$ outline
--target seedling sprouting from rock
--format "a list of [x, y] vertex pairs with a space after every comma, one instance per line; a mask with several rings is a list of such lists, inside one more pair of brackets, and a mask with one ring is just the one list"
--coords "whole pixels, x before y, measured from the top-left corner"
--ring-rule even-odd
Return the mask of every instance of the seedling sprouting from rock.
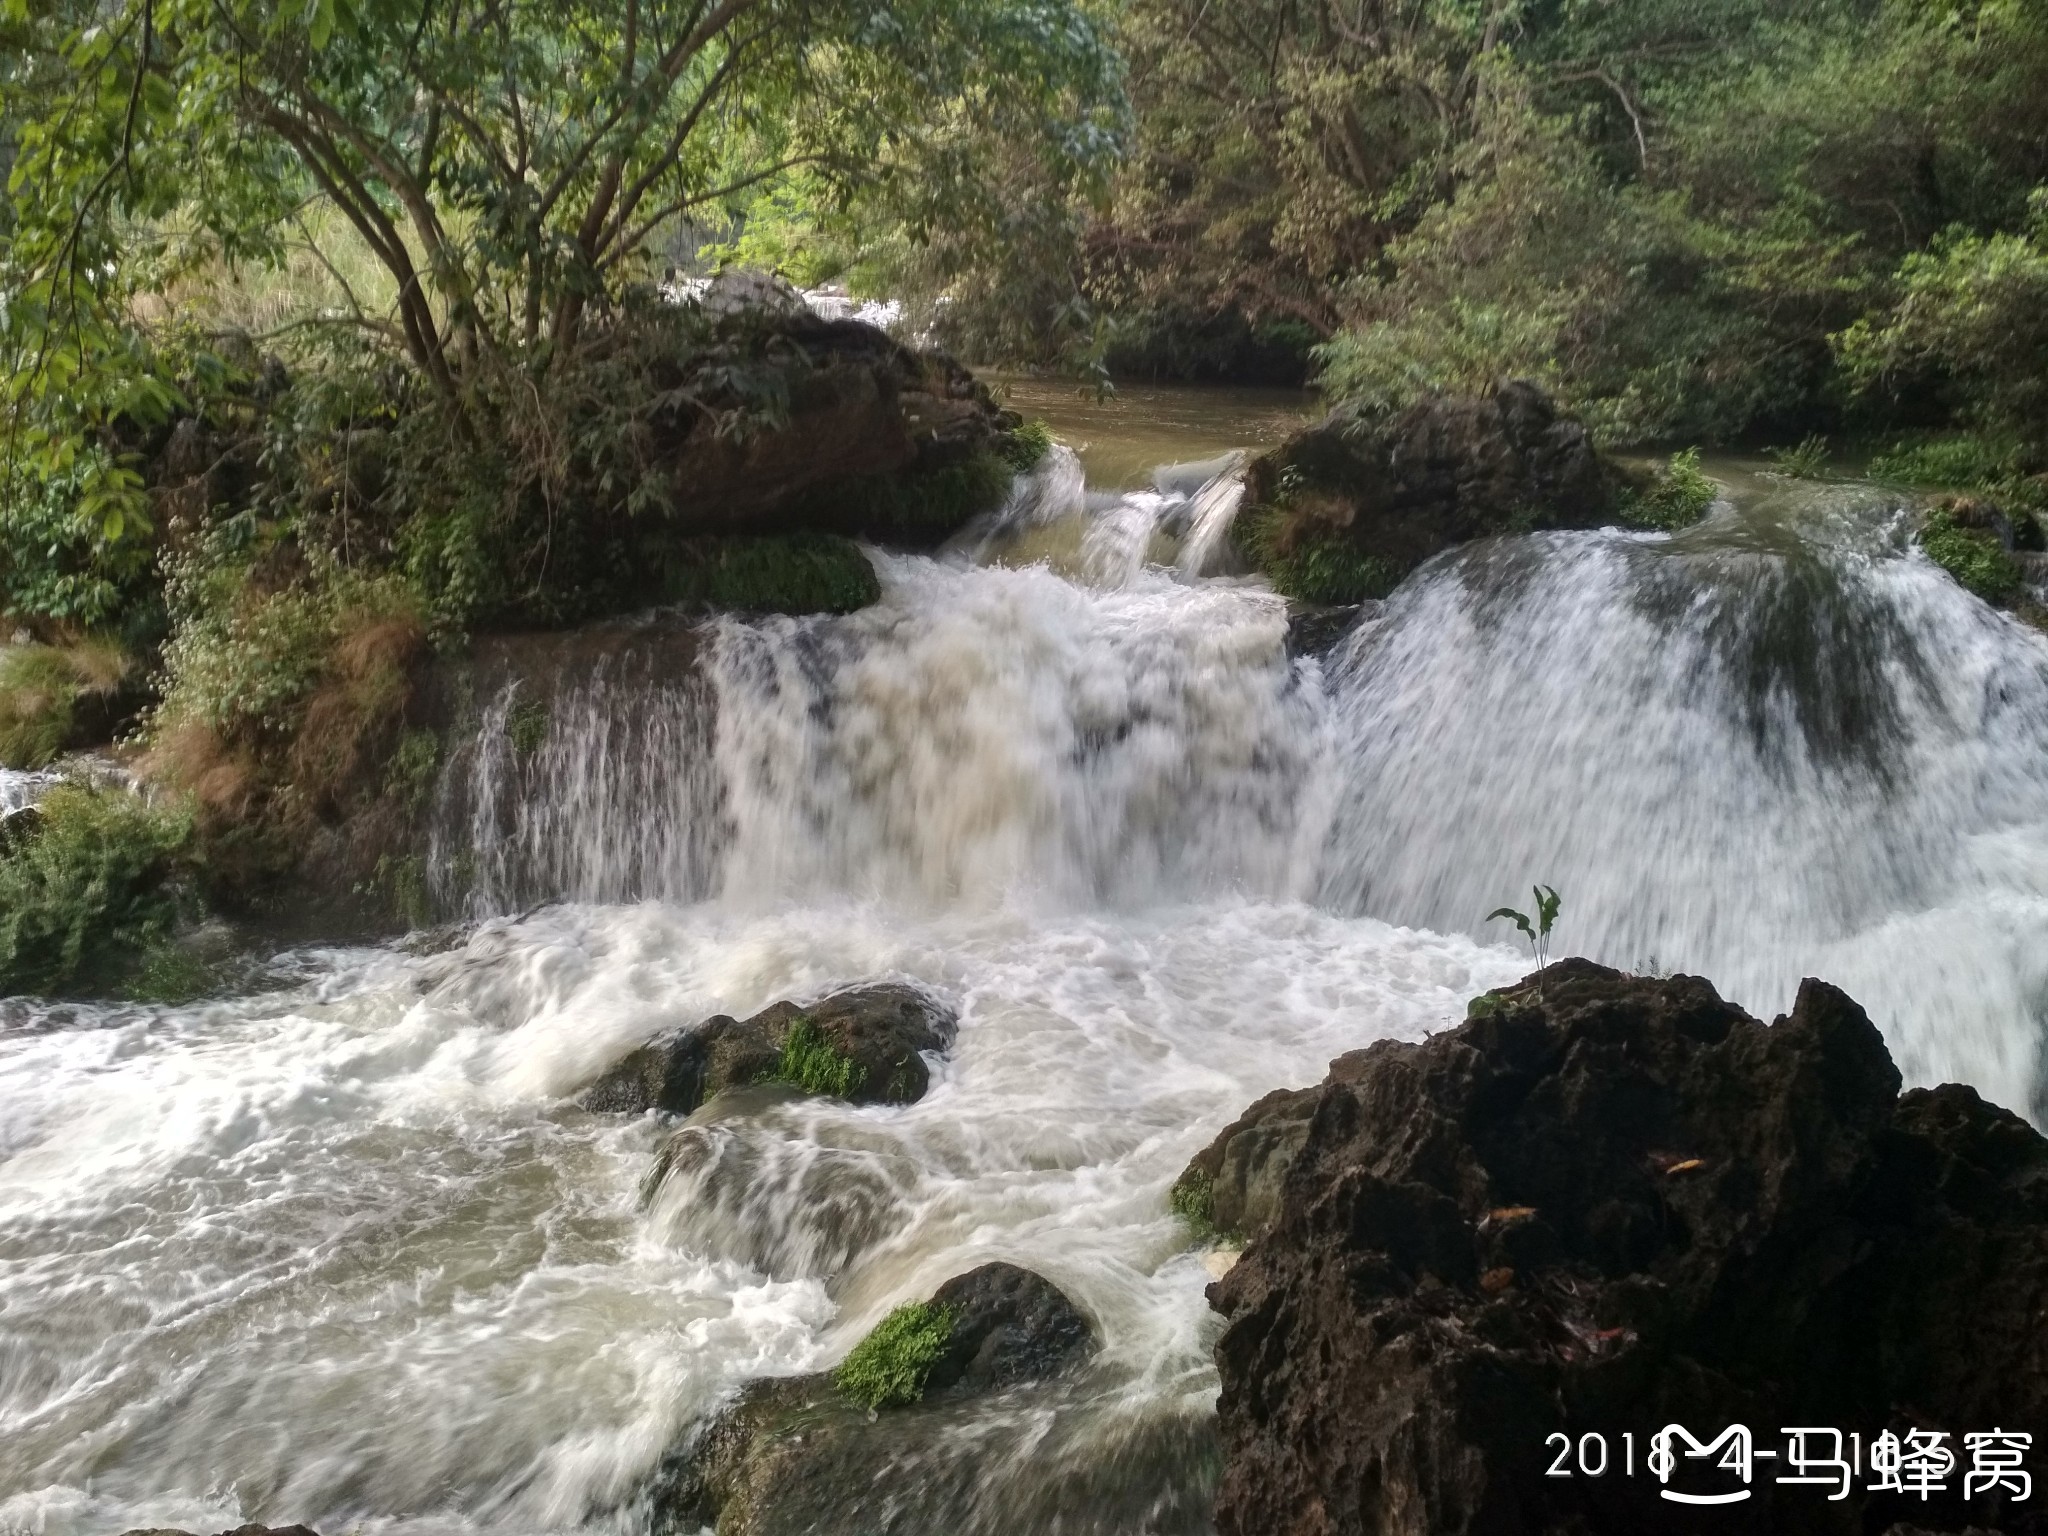
[[1550, 934], [1561, 905], [1559, 894], [1552, 888], [1537, 884], [1532, 889], [1536, 903], [1536, 916], [1533, 923], [1529, 915], [1515, 909], [1502, 907], [1488, 914], [1487, 921], [1505, 918], [1513, 922], [1530, 942], [1538, 974], [1538, 997], [1541, 993], [1540, 973], [1547, 964]]

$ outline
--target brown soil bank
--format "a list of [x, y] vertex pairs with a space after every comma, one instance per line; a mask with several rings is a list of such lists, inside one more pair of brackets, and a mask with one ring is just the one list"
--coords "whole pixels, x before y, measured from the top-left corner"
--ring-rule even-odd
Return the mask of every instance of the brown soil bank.
[[[1318, 1536], [1342, 1532], [1602, 1536], [1664, 1531], [1870, 1534], [1901, 1529], [2048, 1532], [2048, 1489], [2021, 1500], [2019, 1479], [1985, 1477], [2019, 1441], [1966, 1441], [1971, 1434], [2031, 1435], [2018, 1464], [2038, 1479], [2048, 1431], [2048, 1140], [1958, 1084], [1900, 1094], [1900, 1077], [1864, 1011], [1833, 987], [1807, 980], [1792, 1013], [1766, 1028], [1695, 978], [1639, 979], [1574, 959], [1475, 1003], [1467, 1023], [1419, 1044], [1382, 1043], [1339, 1059], [1320, 1088], [1276, 1098], [1197, 1162], [1184, 1190], [1236, 1190], [1232, 1219], [1265, 1227], [1209, 1297], [1229, 1323], [1217, 1347], [1225, 1468], [1215, 1515], [1222, 1536]], [[1704, 1444], [1745, 1425], [1753, 1454], [1744, 1476], [1725, 1441], [1709, 1458], [1680, 1454], [1667, 1482], [1650, 1463], [1655, 1436], [1675, 1423]], [[1928, 1497], [1879, 1490], [1887, 1436], [1937, 1470]], [[1785, 1426], [1837, 1428], [1856, 1470], [1841, 1478], [1828, 1434], [1790, 1442]], [[1670, 1493], [1736, 1497], [1714, 1504], [1672, 1501]]]

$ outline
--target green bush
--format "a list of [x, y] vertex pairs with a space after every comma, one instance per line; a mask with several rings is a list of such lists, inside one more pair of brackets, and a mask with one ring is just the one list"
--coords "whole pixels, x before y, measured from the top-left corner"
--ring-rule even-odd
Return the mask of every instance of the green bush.
[[1810, 434], [1792, 447], [1777, 446], [1767, 449], [1766, 454], [1773, 462], [1778, 473], [1797, 479], [1820, 479], [1825, 473], [1830, 453], [1826, 439], [1818, 434]]
[[809, 1094], [848, 1099], [862, 1082], [864, 1074], [859, 1064], [837, 1051], [807, 1015], [797, 1015], [784, 1039], [776, 1065], [766, 1079], [788, 1083]]
[[1931, 560], [1949, 573], [1958, 583], [1986, 602], [2003, 605], [2015, 598], [2022, 588], [2021, 566], [1990, 532], [1961, 526], [1948, 509], [1938, 509], [1928, 515], [1919, 532], [1918, 541]]
[[844, 1394], [872, 1410], [908, 1405], [921, 1398], [929, 1371], [947, 1349], [955, 1319], [950, 1309], [927, 1302], [915, 1302], [895, 1309], [863, 1339], [833, 1372], [834, 1383]]
[[180, 902], [173, 892], [190, 834], [188, 817], [159, 810], [124, 792], [61, 785], [38, 804], [40, 826], [0, 850], [0, 995], [28, 992], [57, 995], [108, 983], [134, 968], [167, 938], [179, 915]]
[[1664, 531], [1675, 531], [1696, 524], [1706, 513], [1718, 494], [1717, 484], [1700, 469], [1698, 450], [1694, 448], [1673, 455], [1664, 467], [1655, 474], [1649, 487], [1635, 496], [1623, 508], [1622, 519], [1633, 526]]
[[797, 534], [753, 537], [736, 536], [690, 540], [679, 546], [670, 564], [667, 591], [670, 601], [722, 610], [794, 614], [851, 612], [875, 602], [880, 596], [880, 584], [872, 565], [856, 544], [836, 535]]
[[1011, 469], [1020, 474], [1029, 472], [1035, 468], [1052, 446], [1053, 438], [1051, 430], [1043, 420], [1033, 419], [1024, 422], [1008, 435], [1001, 452]]

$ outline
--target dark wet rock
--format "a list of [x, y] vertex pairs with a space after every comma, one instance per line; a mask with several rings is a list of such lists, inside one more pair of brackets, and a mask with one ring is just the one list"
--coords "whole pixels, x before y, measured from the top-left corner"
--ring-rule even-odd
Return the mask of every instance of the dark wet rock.
[[1200, 1228], [1208, 1228], [1226, 1239], [1240, 1241], [1263, 1232], [1278, 1217], [1285, 1174], [1305, 1141], [1321, 1095], [1318, 1089], [1277, 1090], [1259, 1099], [1194, 1158], [1174, 1186], [1172, 1204]]
[[[1570, 960], [1477, 1003], [1468, 1022], [1419, 1044], [1382, 1043], [1340, 1059], [1319, 1088], [1273, 1224], [1209, 1295], [1229, 1323], [1217, 1346], [1224, 1469], [1215, 1515], [1222, 1536], [1350, 1532], [1604, 1536], [1656, 1531], [1863, 1533], [1903, 1521], [1935, 1531], [1977, 1525], [2019, 1536], [2048, 1530], [2036, 1504], [1959, 1499], [1960, 1473], [1927, 1502], [1855, 1488], [1845, 1501], [1774, 1481], [1782, 1462], [1760, 1458], [1742, 1505], [1690, 1509], [1665, 1501], [1642, 1463], [1651, 1435], [1676, 1422], [1707, 1441], [1733, 1423], [1751, 1427], [1759, 1450], [1784, 1451], [1781, 1425], [1835, 1426], [1871, 1442], [1883, 1430], [1942, 1429], [1965, 1466], [1962, 1435], [1995, 1428], [2048, 1435], [2048, 1143], [2028, 1124], [1957, 1084], [1906, 1093], [1878, 1033], [1855, 1002], [1820, 981], [1803, 983], [1793, 1012], [1767, 1028], [1693, 977], [1647, 980]], [[1559, 1435], [1604, 1434], [1615, 1455], [1633, 1433], [1638, 1474], [1547, 1478]], [[1700, 1491], [1743, 1486], [1700, 1462]]]
[[720, 1015], [692, 1028], [666, 1034], [633, 1051], [582, 1094], [583, 1107], [603, 1112], [688, 1114], [719, 1091], [776, 1077], [791, 1032], [806, 1025], [837, 1060], [850, 1064], [847, 1091], [840, 1095], [855, 1103], [910, 1103], [924, 1096], [930, 1075], [922, 1053], [948, 1049], [957, 1028], [957, 1014], [926, 992], [900, 983], [850, 988], [809, 1004], [779, 1002], [743, 1021]]
[[1561, 414], [1537, 385], [1517, 380], [1502, 384], [1491, 396], [1433, 396], [1389, 417], [1343, 408], [1252, 462], [1247, 479], [1247, 507], [1233, 526], [1233, 542], [1286, 595], [1312, 603], [1343, 604], [1380, 596], [1431, 555], [1487, 534], [1600, 526], [1618, 518], [1631, 488], [1626, 473], [1596, 450], [1583, 424]]
[[[1059, 1289], [1029, 1270], [993, 1262], [947, 1282], [926, 1304], [951, 1309], [953, 1326], [946, 1349], [932, 1365], [918, 1403], [872, 1411], [840, 1390], [829, 1373], [751, 1383], [719, 1418], [664, 1466], [650, 1495], [655, 1528], [682, 1532], [712, 1525], [721, 1536], [826, 1536], [876, 1532], [923, 1533], [943, 1499], [908, 1493], [901, 1480], [965, 1475], [964, 1494], [981, 1479], [948, 1432], [947, 1406], [986, 1393], [1052, 1383], [1087, 1355], [1093, 1338], [1087, 1322]], [[1073, 1511], [1059, 1527], [1083, 1529]]]
[[1032, 1271], [996, 1261], [946, 1282], [932, 1298], [933, 1304], [947, 1309], [953, 1318], [948, 1347], [926, 1376], [926, 1396], [942, 1392], [970, 1394], [1051, 1378], [1088, 1345], [1090, 1334], [1087, 1321], [1060, 1289]]
[[1290, 614], [1285, 643], [1289, 656], [1319, 655], [1333, 648], [1363, 620], [1375, 615], [1382, 606], [1378, 601], [1331, 606], [1304, 606]]
[[[218, 1536], [318, 1536], [311, 1528], [301, 1525], [294, 1525], [282, 1527], [270, 1527], [257, 1523], [249, 1523], [230, 1531], [218, 1533]], [[194, 1536], [192, 1533], [167, 1528], [133, 1529], [122, 1536]]]

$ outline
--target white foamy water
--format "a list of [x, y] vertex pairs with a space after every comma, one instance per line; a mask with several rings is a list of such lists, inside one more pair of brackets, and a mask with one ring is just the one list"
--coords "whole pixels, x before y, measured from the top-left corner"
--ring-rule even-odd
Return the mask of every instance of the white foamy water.
[[[909, 1529], [1202, 1532], [1211, 1468], [1202, 1438], [1215, 1391], [1205, 1273], [1164, 1200], [1187, 1158], [1261, 1092], [1316, 1080], [1333, 1054], [1442, 1027], [1525, 963], [1480, 916], [1541, 880], [1564, 892], [1560, 950], [1705, 973], [1756, 1012], [1783, 1009], [1803, 973], [1835, 979], [1871, 1008], [1911, 1080], [1962, 1077], [2017, 1108], [2037, 1101], [2048, 909], [2048, 646], [1901, 551], [1895, 509], [1875, 495], [1740, 480], [1736, 506], [1686, 536], [1554, 535], [1478, 547], [1424, 570], [1324, 663], [1285, 655], [1285, 607], [1255, 584], [1202, 578], [1236, 500], [1207, 473], [1100, 505], [1055, 566], [883, 559], [884, 603], [843, 620], [736, 622], [584, 663], [547, 684], [519, 682], [482, 701], [477, 739], [450, 762], [430, 859], [450, 910], [496, 913], [447, 954], [351, 950], [289, 956], [275, 991], [183, 1009], [17, 1006], [0, 1038], [0, 1530], [86, 1535], [166, 1522], [211, 1531], [248, 1517], [409, 1534], [644, 1528], [634, 1497], [665, 1451], [741, 1380], [831, 1364], [888, 1308], [990, 1258], [1039, 1269], [1096, 1322], [1103, 1355], [1057, 1394], [964, 1407], [910, 1486]], [[572, 1094], [629, 1047], [675, 1026], [882, 977], [918, 982], [961, 1010], [960, 1037], [919, 1104], [893, 1109], [743, 1097], [705, 1129], [709, 1158], [648, 1191], [659, 1128], [577, 1111]], [[1015, 517], [1030, 528], [1085, 517], [1070, 465], [1055, 457]]]

